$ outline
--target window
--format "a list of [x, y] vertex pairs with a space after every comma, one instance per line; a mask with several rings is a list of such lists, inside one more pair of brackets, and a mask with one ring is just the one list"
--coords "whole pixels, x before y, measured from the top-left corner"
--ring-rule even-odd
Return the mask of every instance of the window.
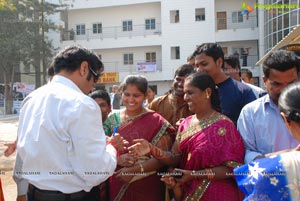
[[102, 33], [102, 24], [100, 23], [96, 23], [94, 24], [93, 25], [93, 34], [98, 34]]
[[171, 47], [171, 59], [180, 59], [180, 47], [178, 46], [174, 47]]
[[124, 33], [126, 31], [132, 31], [132, 21], [130, 20], [126, 21], [123, 21], [123, 29]]
[[196, 8], [195, 11], [195, 21], [205, 21], [205, 8]]
[[124, 65], [128, 65], [133, 64], [133, 54], [131, 53], [129, 54], [125, 54], [123, 55], [124, 61]]
[[76, 35], [85, 35], [85, 24], [80, 24], [82, 25], [76, 25]]
[[179, 23], [179, 10], [173, 10], [171, 11], [170, 12], [170, 23]]
[[237, 12], [232, 12], [232, 23], [239, 23], [243, 22], [243, 16], [240, 11], [235, 11]]
[[156, 52], [149, 52], [147, 53], [146, 54], [146, 62], [156, 62]]
[[156, 28], [155, 25], [156, 27], [155, 19], [146, 19], [145, 22], [145, 29], [148, 30], [152, 30]]

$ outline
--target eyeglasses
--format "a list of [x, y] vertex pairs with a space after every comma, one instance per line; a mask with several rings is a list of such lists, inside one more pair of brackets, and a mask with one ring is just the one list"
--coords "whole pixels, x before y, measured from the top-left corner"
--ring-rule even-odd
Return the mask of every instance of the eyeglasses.
[[88, 65], [89, 70], [90, 70], [94, 77], [94, 83], [97, 83], [98, 80], [101, 75], [102, 74], [98, 74], [89, 66]]

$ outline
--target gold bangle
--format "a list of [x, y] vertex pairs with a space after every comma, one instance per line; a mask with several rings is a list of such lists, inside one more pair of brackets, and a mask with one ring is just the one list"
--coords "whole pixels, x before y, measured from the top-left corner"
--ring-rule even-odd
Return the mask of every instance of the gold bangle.
[[215, 176], [215, 173], [213, 172], [211, 168], [207, 169], [205, 169], [206, 173], [207, 173], [207, 177], [209, 180], [213, 180]]
[[142, 163], [139, 163], [140, 167], [140, 172], [142, 172], [143, 174], [144, 170]]

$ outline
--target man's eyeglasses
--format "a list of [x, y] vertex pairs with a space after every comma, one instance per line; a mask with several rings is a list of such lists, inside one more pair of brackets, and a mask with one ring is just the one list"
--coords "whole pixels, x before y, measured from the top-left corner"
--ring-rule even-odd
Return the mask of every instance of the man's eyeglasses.
[[101, 75], [101, 74], [96, 73], [90, 66], [88, 66], [89, 70], [90, 70], [94, 77], [94, 83], [97, 83], [98, 80]]

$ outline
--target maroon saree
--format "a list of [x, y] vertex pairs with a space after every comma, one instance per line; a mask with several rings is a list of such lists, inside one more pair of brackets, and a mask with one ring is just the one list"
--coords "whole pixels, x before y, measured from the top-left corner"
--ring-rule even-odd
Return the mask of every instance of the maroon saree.
[[[155, 112], [146, 112], [135, 117], [123, 123], [120, 123], [118, 133], [122, 136], [129, 142], [129, 146], [133, 144], [133, 139], [144, 139], [156, 145], [157, 143], [163, 135], [174, 134], [175, 130], [162, 116]], [[145, 201], [164, 200], [164, 191], [165, 193], [164, 183], [160, 181], [160, 177], [155, 173], [143, 178], [135, 181], [129, 184], [125, 184], [116, 178], [115, 175], [110, 178], [110, 200], [135, 201]], [[120, 113], [116, 113], [110, 116], [108, 121], [105, 122], [106, 132], [109, 130], [111, 132], [112, 128], [120, 122], [118, 118], [120, 118]], [[118, 166], [117, 170], [123, 167]], [[111, 121], [111, 125], [107, 124]], [[122, 154], [126, 152], [120, 153]]]

